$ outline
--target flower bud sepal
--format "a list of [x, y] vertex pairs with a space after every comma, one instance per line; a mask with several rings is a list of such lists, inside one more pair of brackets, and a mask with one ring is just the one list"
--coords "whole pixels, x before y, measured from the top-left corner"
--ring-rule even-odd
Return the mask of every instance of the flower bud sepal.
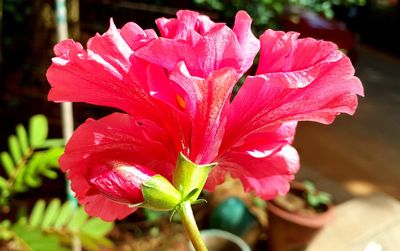
[[137, 206], [155, 210], [158, 211], [169, 211], [174, 210], [181, 201], [181, 195], [177, 189], [165, 178], [162, 176], [157, 174], [144, 183], [142, 185], [142, 193], [144, 198], [144, 202], [132, 206]]
[[174, 186], [178, 189], [181, 194], [181, 198], [185, 198], [181, 201], [188, 200], [192, 203], [191, 204], [195, 203], [206, 182], [208, 175], [212, 168], [218, 164], [214, 163], [202, 165], [198, 165], [194, 163], [184, 155], [180, 153], [173, 175], [173, 182]]

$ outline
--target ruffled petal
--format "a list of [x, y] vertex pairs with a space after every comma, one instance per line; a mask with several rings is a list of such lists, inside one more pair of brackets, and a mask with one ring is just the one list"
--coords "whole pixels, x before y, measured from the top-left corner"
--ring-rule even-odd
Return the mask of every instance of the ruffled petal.
[[236, 17], [234, 32], [224, 24], [214, 23], [207, 17], [191, 11], [179, 11], [177, 19], [167, 19], [163, 18], [156, 21], [163, 36], [162, 38], [155, 40], [137, 51], [137, 55], [142, 58], [157, 65], [164, 67], [171, 71], [179, 61], [184, 61], [191, 75], [206, 78], [212, 71], [228, 67], [234, 68], [239, 74], [243, 74], [251, 65], [253, 60], [259, 49], [259, 41], [252, 35], [250, 26], [251, 20], [249, 16], [243, 11], [238, 13]]
[[252, 66], [254, 57], [258, 52], [260, 48], [260, 42], [254, 35], [251, 31], [251, 26], [252, 20], [250, 16], [244, 11], [239, 11], [236, 15], [233, 31], [236, 35], [239, 43], [242, 49], [243, 56], [243, 60], [241, 68], [241, 72], [245, 72]]
[[[291, 32], [286, 33], [279, 31], [267, 30], [260, 38], [261, 44], [261, 48], [259, 65], [257, 71], [257, 75], [265, 75], [270, 84], [274, 84], [294, 88], [299, 88], [304, 87], [326, 74], [326, 70], [334, 74], [342, 81], [352, 80], [354, 82], [359, 79], [354, 77], [354, 69], [348, 59], [337, 47], [335, 43], [310, 38], [298, 39], [299, 33]], [[353, 92], [362, 96], [363, 90], [361, 84], [354, 83], [351, 87]]]
[[230, 151], [237, 151], [246, 152], [253, 156], [258, 157], [266, 157], [268, 156], [284, 145], [292, 143], [296, 132], [297, 122], [292, 121], [281, 124], [263, 127], [254, 130], [249, 134], [232, 142], [227, 141], [226, 137], [220, 149], [219, 155], [222, 155]]
[[146, 31], [141, 30], [139, 27], [132, 23], [125, 25], [120, 33], [111, 20], [109, 31], [102, 35], [98, 34], [89, 40], [87, 46], [87, 50], [83, 49], [82, 45], [71, 40], [65, 40], [56, 45], [54, 50], [57, 57], [52, 59], [53, 63], [49, 68], [46, 75], [48, 80], [52, 87], [49, 93], [49, 100], [60, 102], [70, 101], [75, 102], [86, 102], [92, 104], [114, 107], [130, 113], [139, 113], [143, 110], [149, 112], [151, 104], [146, 84], [147, 80], [145, 75], [148, 63], [136, 58], [131, 59], [133, 52], [132, 47], [136, 49], [154, 39], [154, 37], [146, 35]]
[[[263, 73], [253, 77], [248, 77], [232, 103], [229, 119], [223, 144], [228, 145], [240, 139], [244, 138], [263, 127], [269, 127], [289, 121], [314, 121], [326, 124], [332, 123], [336, 116], [341, 113], [353, 114], [357, 106], [357, 95], [363, 95], [363, 90], [360, 80], [354, 76], [354, 70], [349, 59], [336, 48], [332, 43], [312, 40], [296, 40], [296, 36], [292, 32], [288, 35], [278, 32], [279, 37], [291, 38], [283, 41], [287, 43], [283, 45], [281, 40], [276, 40], [267, 47], [263, 44], [262, 49], [268, 51], [275, 60], [269, 64], [270, 70], [283, 71], [288, 72], [265, 72], [266, 67], [261, 67]], [[305, 49], [313, 46], [311, 42], [315, 43], [317, 48], [322, 48], [320, 55], [311, 49]], [[301, 56], [295, 49], [301, 49]], [[272, 48], [279, 48], [276, 53]], [[307, 58], [306, 62], [301, 58]], [[270, 30], [268, 33], [275, 34]], [[302, 46], [307, 43], [307, 47]], [[261, 41], [270, 41], [264, 39]]]
[[122, 27], [120, 32], [122, 37], [132, 50], [135, 51], [141, 47], [145, 46], [147, 43], [154, 39], [158, 38], [158, 37], [155, 31], [151, 29], [148, 29], [144, 30], [139, 26], [135, 23], [131, 22], [129, 22]]
[[186, 10], [181, 10], [177, 12], [177, 19], [173, 18], [173, 19], [162, 18], [156, 19], [156, 23], [160, 31], [162, 37], [174, 39], [186, 39], [186, 38], [191, 30], [196, 30], [199, 16], [198, 12]]
[[246, 191], [253, 191], [259, 196], [265, 199], [269, 199], [273, 198], [279, 194], [282, 195], [286, 193], [289, 189], [289, 182], [293, 179], [295, 174], [299, 168], [299, 158], [295, 149], [289, 145], [284, 145], [271, 154], [265, 157], [261, 156], [256, 156], [248, 152], [238, 151], [230, 151], [223, 155], [218, 160], [219, 165], [211, 173], [207, 183], [206, 189], [213, 190], [215, 186], [221, 182], [223, 175], [229, 172], [232, 177], [240, 179]]
[[[86, 207], [89, 214], [100, 217], [106, 220], [120, 219], [134, 210], [126, 204], [119, 204], [90, 185], [90, 181], [88, 179], [92, 176], [93, 168], [104, 165], [107, 161], [126, 163], [133, 165], [139, 165], [151, 169], [154, 173], [158, 173], [171, 180], [172, 171], [175, 165], [176, 158], [177, 154], [171, 144], [170, 139], [163, 129], [150, 121], [142, 119], [136, 119], [130, 115], [115, 113], [99, 120], [89, 120], [83, 124], [77, 129], [68, 143], [64, 154], [60, 159], [60, 165], [62, 170], [67, 173], [68, 178], [71, 180], [71, 188], [75, 193], [78, 201]], [[96, 204], [101, 199], [104, 203]]]

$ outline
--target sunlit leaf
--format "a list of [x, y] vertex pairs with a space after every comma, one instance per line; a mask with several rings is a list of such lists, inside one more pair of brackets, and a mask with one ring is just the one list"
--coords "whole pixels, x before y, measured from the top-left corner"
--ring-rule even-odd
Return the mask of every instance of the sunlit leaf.
[[70, 222], [69, 222], [67, 227], [72, 230], [75, 231], [79, 230], [81, 228], [88, 218], [88, 216], [85, 212], [83, 208], [79, 207], [74, 213], [73, 217]]
[[18, 250], [46, 251], [67, 251], [67, 249], [61, 246], [60, 242], [56, 236], [49, 234], [45, 234], [40, 231], [35, 230], [26, 225], [20, 224], [14, 224], [12, 229], [18, 236], [20, 241], [20, 246]]
[[98, 238], [105, 235], [106, 234], [110, 231], [111, 231], [114, 225], [113, 223], [109, 222], [105, 222], [98, 218], [92, 218], [88, 220], [86, 224], [83, 225], [80, 231], [85, 233], [93, 237], [97, 237]]
[[45, 204], [46, 205], [44, 200], [38, 200], [35, 204], [31, 214], [29, 218], [29, 225], [34, 228], [39, 226], [42, 220], [43, 220], [43, 216], [45, 208]]
[[57, 219], [54, 225], [55, 228], [59, 229], [67, 223], [70, 219], [72, 215], [73, 209], [74, 207], [72, 202], [68, 201], [62, 205], [61, 210]]
[[61, 203], [59, 199], [53, 199], [49, 204], [44, 214], [44, 217], [41, 226], [42, 228], [46, 228], [52, 226], [55, 222], [59, 214], [61, 206]]
[[22, 160], [22, 153], [20, 147], [19, 142], [16, 136], [15, 135], [11, 135], [8, 139], [8, 144], [11, 155], [14, 160], [15, 165], [19, 165], [19, 164]]
[[13, 175], [15, 171], [15, 168], [11, 157], [9, 153], [7, 152], [3, 152], [0, 154], [0, 158], [2, 166], [3, 166], [6, 173], [8, 177], [14, 176]]
[[0, 187], [2, 192], [7, 189], [8, 184], [7, 180], [3, 177], [0, 176]]
[[25, 155], [29, 154], [29, 144], [27, 132], [24, 126], [20, 124], [19, 123], [16, 127], [16, 133], [19, 143], [20, 147], [22, 151], [22, 154]]
[[47, 139], [41, 146], [41, 148], [46, 148], [61, 147], [65, 145], [65, 140], [63, 139]]
[[47, 118], [43, 115], [35, 115], [30, 119], [29, 124], [29, 137], [31, 146], [36, 147], [40, 147], [46, 140], [48, 133], [48, 123]]

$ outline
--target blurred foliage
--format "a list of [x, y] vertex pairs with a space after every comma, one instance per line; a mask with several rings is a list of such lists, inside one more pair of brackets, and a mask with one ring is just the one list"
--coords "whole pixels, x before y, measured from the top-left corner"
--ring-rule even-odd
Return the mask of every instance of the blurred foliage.
[[58, 158], [63, 152], [64, 139], [48, 139], [48, 123], [47, 118], [43, 115], [35, 115], [30, 120], [28, 130], [21, 124], [16, 125], [16, 134], [8, 137], [8, 145], [9, 151], [3, 151], [0, 155], [0, 163], [4, 170], [4, 176], [0, 176], [0, 206], [6, 206], [10, 198], [17, 193], [26, 192], [28, 189], [40, 186], [42, 182], [42, 177], [53, 179], [57, 178], [57, 173], [54, 169], [58, 169]]
[[310, 206], [316, 209], [323, 205], [328, 205], [332, 203], [332, 195], [326, 192], [321, 191], [317, 190], [314, 183], [310, 180], [306, 180], [302, 182], [305, 188], [305, 191], [304, 196], [309, 206]]
[[83, 247], [88, 250], [99, 250], [99, 246], [111, 247], [114, 244], [104, 236], [113, 228], [113, 223], [103, 221], [97, 218], [91, 218], [84, 212], [83, 208], [75, 208], [72, 202], [66, 202], [62, 204], [59, 199], [53, 199], [46, 205], [45, 201], [38, 199], [29, 215], [21, 209], [15, 224], [8, 220], [3, 220], [0, 224], [0, 240], [7, 241], [7, 246], [13, 250], [29, 250], [36, 251], [71, 250], [66, 248], [72, 246], [73, 238], [75, 237], [79, 238]]
[[[87, 250], [99, 250], [99, 245], [109, 247], [114, 244], [104, 236], [114, 227], [113, 223], [104, 222], [97, 218], [92, 218], [87, 215], [82, 207], [76, 207], [73, 201], [63, 203], [58, 199], [53, 199], [48, 204], [43, 200], [38, 200], [29, 214], [26, 207], [19, 207], [15, 221], [6, 218], [0, 222], [0, 239], [8, 249], [13, 250], [45, 251], [49, 250], [69, 250], [64, 247], [71, 246], [74, 238], [79, 238], [81, 244]], [[58, 159], [64, 150], [64, 139], [48, 139], [48, 119], [43, 115], [35, 115], [30, 119], [28, 129], [21, 124], [16, 126], [16, 134], [8, 137], [8, 151], [3, 151], [0, 155], [0, 161], [2, 168], [0, 168], [0, 201], [0, 214], [10, 212], [13, 197], [18, 193], [26, 192], [31, 188], [39, 187], [42, 183], [42, 177], [53, 179], [57, 178]]]
[[271, 28], [277, 28], [279, 19], [289, 7], [302, 8], [321, 14], [328, 19], [332, 19], [334, 15], [333, 7], [336, 5], [355, 6], [353, 5], [361, 6], [366, 4], [366, 0], [194, 0], [194, 2], [200, 6], [210, 8], [210, 9], [220, 11], [225, 18], [233, 18], [238, 10], [246, 10], [253, 19], [254, 26], [257, 31], [265, 30], [266, 27]]

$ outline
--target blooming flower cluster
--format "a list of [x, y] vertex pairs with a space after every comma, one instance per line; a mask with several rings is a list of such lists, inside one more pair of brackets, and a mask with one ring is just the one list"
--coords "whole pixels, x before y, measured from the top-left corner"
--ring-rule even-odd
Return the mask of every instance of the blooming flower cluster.
[[[245, 11], [238, 11], [232, 30], [224, 24], [211, 21], [208, 17], [192, 11], [182, 10], [177, 13], [177, 18], [161, 18], [156, 20], [161, 36], [153, 30], [144, 30], [134, 23], [128, 23], [118, 30], [111, 19], [109, 30], [102, 35], [98, 34], [89, 40], [86, 49], [79, 43], [69, 40], [62, 41], [54, 47], [55, 56], [47, 73], [47, 78], [51, 85], [49, 100], [58, 102], [71, 101], [113, 107], [122, 110], [98, 120], [89, 119], [77, 129], [67, 145], [66, 150], [60, 161], [61, 167], [71, 181], [72, 189], [89, 214], [108, 220], [122, 219], [137, 209], [131, 205], [143, 201], [142, 184], [157, 174], [170, 181], [180, 154], [197, 164], [219, 163], [209, 174], [205, 188], [211, 191], [224, 180], [227, 173], [240, 180], [247, 191], [253, 191], [266, 200], [288, 191], [289, 185], [299, 167], [299, 158], [295, 149], [291, 146], [298, 121], [313, 121], [330, 124], [339, 113], [353, 114], [357, 105], [357, 95], [363, 95], [363, 88], [349, 60], [333, 43], [310, 38], [298, 39], [299, 33], [268, 30], [258, 39], [251, 32], [251, 19]], [[252, 65], [257, 53], [261, 54], [255, 75], [246, 77], [241, 88], [232, 100], [233, 87]]]

